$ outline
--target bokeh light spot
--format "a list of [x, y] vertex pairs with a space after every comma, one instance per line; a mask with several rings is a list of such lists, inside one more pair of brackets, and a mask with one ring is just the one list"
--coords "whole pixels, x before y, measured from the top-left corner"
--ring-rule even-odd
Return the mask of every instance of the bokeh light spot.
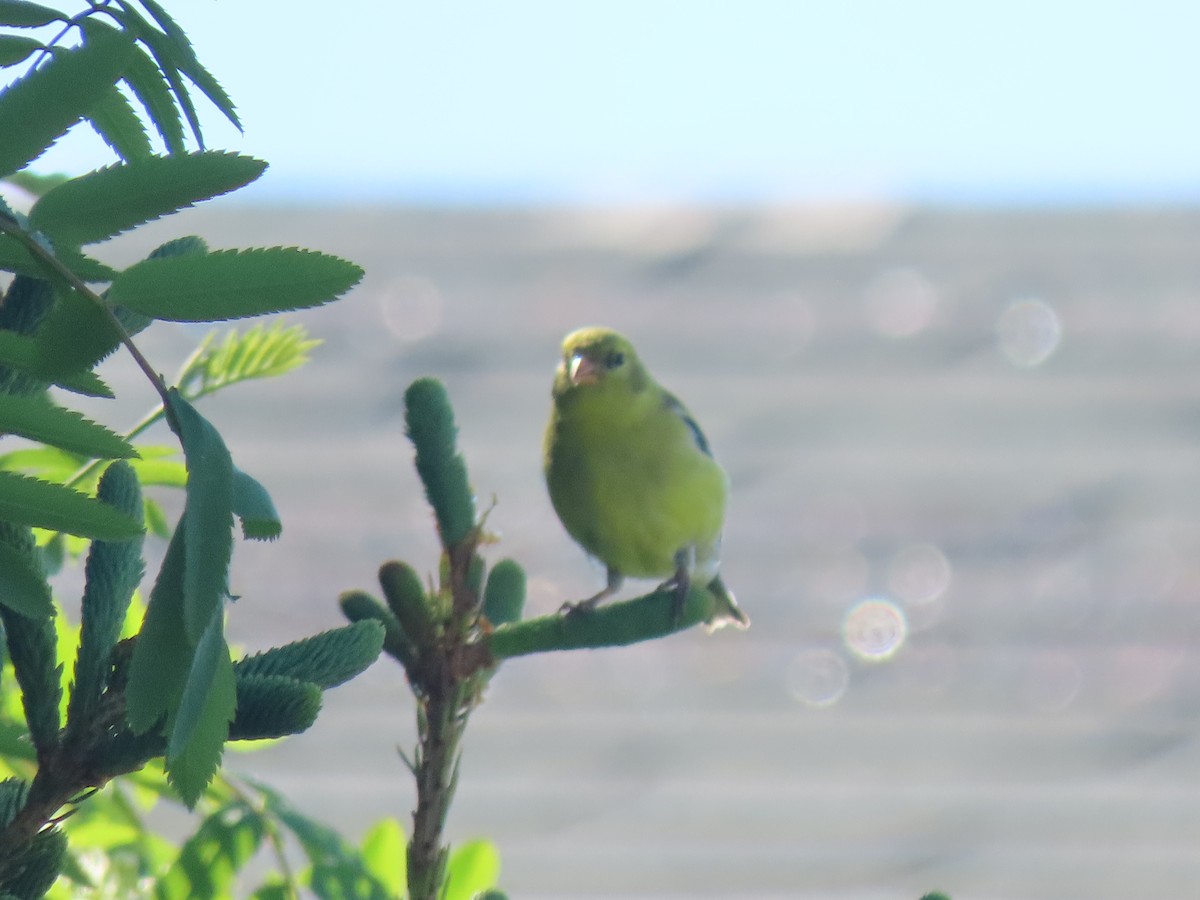
[[886, 578], [890, 593], [905, 610], [910, 630], [917, 630], [931, 626], [940, 615], [940, 601], [949, 587], [952, 576], [952, 566], [940, 548], [930, 542], [911, 545], [902, 549], [892, 557], [887, 566]]
[[855, 605], [846, 616], [843, 625], [843, 637], [848, 648], [860, 659], [873, 662], [887, 660], [895, 654], [906, 640], [908, 627], [904, 612], [892, 601], [881, 598], [868, 598]]
[[910, 337], [927, 328], [933, 320], [939, 301], [937, 289], [927, 277], [915, 269], [904, 267], [884, 271], [868, 285], [864, 294], [864, 303], [867, 320], [872, 327], [883, 335], [894, 338]]
[[441, 327], [443, 316], [443, 302], [441, 294], [436, 285], [427, 277], [406, 275], [393, 279], [382, 291], [379, 300], [380, 312], [384, 324], [399, 341], [414, 342], [431, 336]]
[[996, 324], [996, 339], [1000, 352], [1012, 365], [1022, 368], [1032, 368], [1041, 365], [1059, 348], [1062, 336], [1062, 327], [1058, 315], [1050, 305], [1037, 298], [1027, 298], [1012, 302], [1000, 315]]
[[841, 654], [829, 648], [811, 648], [799, 652], [789, 666], [787, 674], [788, 688], [793, 697], [805, 705], [816, 708], [824, 708], [836, 704], [844, 695], [849, 683], [849, 667]]

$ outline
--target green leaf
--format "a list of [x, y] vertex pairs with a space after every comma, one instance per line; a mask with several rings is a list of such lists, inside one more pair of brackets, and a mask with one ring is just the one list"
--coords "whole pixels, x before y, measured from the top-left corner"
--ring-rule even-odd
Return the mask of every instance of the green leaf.
[[50, 380], [74, 376], [81, 371], [90, 369], [120, 345], [121, 333], [108, 315], [90, 300], [72, 291], [63, 291], [58, 294], [58, 301], [35, 336], [37, 372]]
[[185, 631], [183, 609], [183, 580], [185, 564], [184, 529], [181, 521], [170, 541], [151, 594], [142, 627], [137, 637], [131, 662], [126, 693], [128, 720], [132, 729], [138, 733], [146, 732], [177, 707], [185, 685], [194, 653]]
[[395, 900], [395, 896], [367, 870], [355, 848], [347, 844], [336, 831], [297, 812], [280, 795], [261, 784], [253, 783], [262, 796], [267, 810], [292, 832], [312, 864], [311, 879], [313, 893], [324, 900]]
[[479, 893], [495, 886], [499, 873], [500, 864], [499, 855], [494, 845], [487, 841], [477, 840], [460, 845], [450, 856], [447, 868], [446, 882], [441, 895], [442, 900], [471, 900]]
[[405, 633], [396, 616], [375, 598], [361, 590], [350, 590], [342, 593], [339, 597], [339, 604], [346, 618], [353, 622], [376, 621], [384, 628], [383, 649], [403, 666], [411, 682], [415, 677], [419, 654], [413, 642]]
[[118, 274], [108, 292], [108, 300], [160, 320], [193, 322], [223, 320], [318, 306], [327, 303], [356, 284], [364, 274], [358, 266], [335, 257], [298, 248], [278, 248], [220, 251], [204, 255], [144, 260]]
[[274, 739], [300, 733], [306, 730], [314, 723], [322, 705], [322, 690], [314, 683], [276, 675], [242, 677], [235, 666], [237, 692], [237, 712], [229, 730], [229, 740], [236, 741]]
[[87, 117], [95, 131], [118, 156], [125, 160], [141, 159], [151, 155], [152, 147], [145, 128], [129, 100], [121, 90], [114, 85], [92, 109]]
[[18, 856], [5, 881], [4, 888], [5, 892], [15, 898], [41, 898], [47, 892], [62, 870], [67, 854], [67, 839], [59, 827], [52, 827], [38, 833], [26, 849]]
[[215, 79], [200, 63], [185, 32], [175, 22], [157, 0], [142, 0], [143, 5], [150, 11], [151, 15], [171, 40], [178, 55], [178, 67], [226, 117], [240, 131], [242, 127], [231, 99]]
[[218, 608], [199, 641], [179, 706], [170, 728], [166, 758], [168, 777], [189, 809], [193, 807], [216, 772], [236, 709], [236, 682], [228, 648], [223, 635], [223, 613]]
[[32, 618], [48, 618], [54, 614], [54, 610], [50, 588], [36, 559], [4, 542], [0, 542], [0, 603], [25, 616]]
[[526, 577], [523, 569], [515, 560], [505, 558], [499, 561], [494, 565], [488, 576], [483, 600], [484, 614], [493, 625], [501, 625], [519, 620], [522, 612], [526, 590]]
[[0, 95], [0, 134], [5, 138], [0, 147], [0, 176], [16, 172], [39, 156], [94, 106], [121, 76], [132, 55], [132, 42], [126, 38], [106, 35], [95, 39], [81, 47], [58, 54], [46, 64], [5, 88]]
[[307, 363], [311, 350], [322, 342], [310, 338], [302, 325], [287, 326], [277, 321], [268, 326], [260, 322], [241, 334], [236, 328], [229, 330], [218, 343], [216, 332], [210, 332], [185, 364], [178, 378], [179, 389], [188, 396], [201, 396], [246, 380], [279, 376]]
[[262, 161], [237, 154], [216, 151], [165, 156], [148, 156], [109, 166], [71, 180], [50, 191], [35, 204], [29, 214], [30, 225], [50, 236], [56, 243], [76, 246], [105, 240], [144, 223], [192, 206], [196, 202], [235, 190], [259, 177], [267, 166]]
[[189, 471], [184, 521], [181, 526], [185, 531], [184, 620], [189, 641], [198, 642], [215, 615], [219, 614], [228, 591], [227, 580], [232, 551], [232, 494], [233, 464], [219, 432], [172, 388], [169, 394], [168, 420], [182, 444]]
[[23, 61], [33, 53], [42, 49], [44, 45], [36, 39], [18, 35], [0, 35], [0, 67], [12, 66]]
[[82, 465], [84, 461], [80, 456], [51, 447], [30, 447], [0, 455], [0, 470], [12, 471], [35, 476], [51, 482], [65, 483]]
[[233, 512], [241, 522], [243, 535], [246, 539], [263, 540], [274, 540], [282, 533], [282, 524], [279, 516], [267, 491], [257, 480], [235, 468], [232, 486], [232, 506]]
[[403, 895], [407, 887], [406, 858], [406, 839], [401, 825], [396, 819], [388, 817], [380, 820], [365, 835], [362, 844], [363, 861], [367, 869], [389, 892], [392, 896], [399, 897]]
[[149, 448], [139, 445], [138, 450], [143, 458], [129, 462], [143, 485], [148, 485], [182, 488], [187, 485], [187, 467], [179, 460], [162, 458], [146, 458], [149, 453], [165, 450], [172, 452], [167, 448]]
[[70, 176], [61, 173], [37, 174], [26, 169], [8, 176], [4, 180], [20, 188], [35, 197], [40, 196], [50, 189], [67, 180]]
[[240, 801], [218, 809], [205, 819], [192, 837], [183, 845], [176, 860], [155, 886], [155, 900], [189, 900], [193, 898], [233, 897], [237, 875], [258, 851], [266, 832], [262, 817]]
[[[45, 761], [58, 745], [60, 724], [60, 704], [62, 693], [62, 668], [58, 663], [58, 639], [54, 620], [50, 617], [26, 617], [5, 606], [0, 606], [0, 628], [20, 689], [21, 701], [26, 721], [39, 761]], [[34, 543], [28, 529], [0, 521], [0, 544], [6, 544], [32, 561], [34, 555]]]
[[0, 26], [27, 27], [38, 27], [50, 24], [56, 21], [66, 21], [65, 16], [57, 10], [24, 0], [0, 0]]
[[379, 656], [383, 639], [383, 628], [378, 622], [363, 621], [332, 630], [248, 657], [234, 664], [239, 680], [253, 676], [282, 676], [313, 683], [325, 690], [346, 682], [366, 669]]
[[135, 96], [145, 109], [148, 117], [158, 131], [168, 152], [172, 154], [185, 152], [185, 138], [179, 111], [174, 102], [168, 82], [155, 61], [139, 44], [125, 74], [125, 80]]
[[456, 449], [457, 429], [448, 396], [442, 383], [432, 378], [423, 378], [412, 382], [405, 394], [405, 415], [408, 435], [416, 450], [416, 468], [424, 486], [427, 498], [435, 512], [443, 545], [447, 548], [465, 539], [475, 524], [475, 504], [468, 482], [465, 462]]
[[[31, 374], [36, 374], [39, 370], [37, 342], [34, 338], [8, 331], [0, 331], [0, 364]], [[55, 383], [59, 386], [71, 391], [88, 396], [112, 398], [113, 393], [92, 371], [84, 371], [59, 378]]]
[[119, 435], [71, 410], [56, 405], [43, 395], [23, 397], [0, 394], [0, 433], [14, 434], [90, 458], [128, 458], [137, 455], [136, 450]]
[[109, 5], [105, 11], [121, 22], [127, 32], [137, 37], [149, 50], [157, 67], [166, 81], [179, 109], [187, 120], [198, 145], [203, 149], [204, 145], [196, 110], [181, 76], [179, 61], [180, 53], [171, 37], [148, 22], [132, 4], [123, 0], [118, 0], [118, 5]]
[[[117, 542], [95, 541], [90, 547], [85, 567], [85, 586], [81, 604], [79, 645], [75, 665], [75, 676], [68, 708], [67, 728], [70, 735], [85, 734], [94, 724], [92, 720], [103, 692], [107, 688], [112, 665], [111, 655], [119, 637], [133, 595], [143, 575], [142, 539]], [[129, 464], [118, 462], [109, 466], [99, 481], [97, 498], [133, 518], [142, 515], [142, 498], [138, 481]]]
[[92, 539], [121, 540], [135, 537], [143, 532], [141, 523], [103, 503], [64, 486], [50, 483], [11, 472], [0, 471], [0, 520], [27, 526], [62, 532]]

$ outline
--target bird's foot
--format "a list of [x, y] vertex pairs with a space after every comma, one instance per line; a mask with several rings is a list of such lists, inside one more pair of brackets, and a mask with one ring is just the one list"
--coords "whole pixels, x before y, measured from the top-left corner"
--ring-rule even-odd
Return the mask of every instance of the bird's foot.
[[681, 622], [685, 603], [691, 586], [691, 577], [686, 569], [680, 568], [673, 577], [659, 585], [658, 591], [668, 591], [672, 592], [671, 624], [672, 628], [678, 628]]
[[568, 601], [563, 603], [558, 610], [559, 614], [567, 616], [573, 616], [592, 612], [604, 596], [602, 591], [602, 593], [581, 601], [573, 602]]

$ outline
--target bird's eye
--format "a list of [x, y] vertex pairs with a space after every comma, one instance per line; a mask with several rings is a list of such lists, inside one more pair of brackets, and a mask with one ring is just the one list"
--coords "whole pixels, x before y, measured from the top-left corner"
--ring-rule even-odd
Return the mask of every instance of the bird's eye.
[[620, 367], [625, 362], [625, 355], [619, 351], [614, 351], [607, 354], [604, 360], [605, 367], [611, 370]]

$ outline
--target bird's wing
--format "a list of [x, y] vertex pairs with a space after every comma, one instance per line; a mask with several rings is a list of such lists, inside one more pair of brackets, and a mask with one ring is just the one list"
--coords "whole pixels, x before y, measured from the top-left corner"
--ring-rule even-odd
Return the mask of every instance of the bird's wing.
[[710, 446], [703, 432], [698, 424], [678, 398], [668, 392], [664, 391], [664, 408], [681, 419], [690, 431], [698, 449], [709, 457], [713, 456]]

